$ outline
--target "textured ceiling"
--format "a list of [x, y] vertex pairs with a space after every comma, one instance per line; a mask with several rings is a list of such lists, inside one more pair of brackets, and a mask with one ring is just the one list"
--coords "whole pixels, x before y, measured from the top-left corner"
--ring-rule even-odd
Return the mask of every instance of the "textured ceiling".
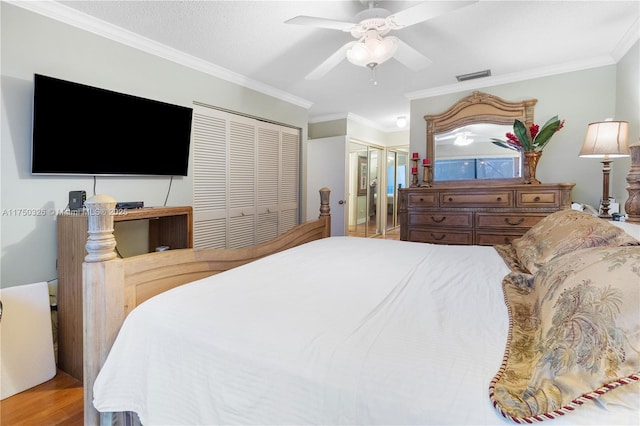
[[[429, 58], [434, 63], [422, 71], [412, 72], [393, 59], [379, 66], [376, 77], [377, 85], [371, 83], [369, 70], [351, 64], [346, 59], [320, 80], [308, 81], [303, 78], [342, 45], [353, 39], [348, 32], [288, 24], [284, 22], [300, 14], [352, 22], [356, 14], [367, 7], [360, 1], [95, 1], [60, 1], [58, 6], [80, 11], [114, 26], [112, 33], [125, 32], [130, 40], [134, 34], [218, 67], [221, 71], [266, 89], [291, 96], [309, 108], [311, 121], [350, 114], [367, 120], [384, 130], [393, 130], [396, 116], [409, 114], [410, 98], [482, 87], [494, 84], [615, 63], [639, 37], [640, 1], [481, 1], [392, 33]], [[491, 69], [492, 77], [458, 84], [455, 75]], [[397, 12], [422, 2], [410, 1], [380, 1], [375, 5]]]

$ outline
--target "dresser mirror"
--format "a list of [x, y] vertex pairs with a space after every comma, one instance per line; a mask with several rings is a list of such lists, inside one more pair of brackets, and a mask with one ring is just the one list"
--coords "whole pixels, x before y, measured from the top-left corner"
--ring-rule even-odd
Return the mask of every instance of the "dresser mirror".
[[489, 94], [480, 92], [475, 92], [459, 101], [443, 113], [425, 116], [427, 127], [427, 157], [431, 159], [433, 170], [433, 184], [443, 183], [466, 182], [479, 180], [502, 183], [517, 183], [525, 180], [522, 152], [500, 147], [492, 142], [492, 138], [504, 139], [507, 132], [512, 132], [514, 119], [523, 120], [527, 127], [533, 123], [534, 106], [538, 100], [533, 99], [517, 102], [510, 102]]

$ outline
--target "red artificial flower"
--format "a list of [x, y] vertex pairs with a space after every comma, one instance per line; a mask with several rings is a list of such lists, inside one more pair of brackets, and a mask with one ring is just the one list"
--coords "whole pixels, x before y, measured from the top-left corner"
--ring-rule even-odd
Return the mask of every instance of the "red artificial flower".
[[521, 145], [519, 140], [518, 139], [515, 135], [516, 134], [510, 133], [506, 133], [506, 136], [508, 140], [518, 145]]
[[530, 130], [530, 134], [532, 139], [535, 138], [539, 131], [539, 125], [535, 124], [532, 124], [529, 129]]

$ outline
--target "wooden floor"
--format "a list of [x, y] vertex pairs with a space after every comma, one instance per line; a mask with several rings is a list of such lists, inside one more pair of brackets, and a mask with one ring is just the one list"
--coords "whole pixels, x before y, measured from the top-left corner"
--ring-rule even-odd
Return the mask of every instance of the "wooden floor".
[[0, 425], [5, 426], [17, 425], [26, 426], [46, 426], [51, 425], [82, 426], [84, 418], [83, 409], [83, 387], [79, 381], [63, 372], [58, 371], [57, 375], [52, 379], [40, 385], [0, 401]]
[[348, 236], [359, 237], [371, 237], [376, 238], [395, 239], [399, 239], [400, 227], [398, 226], [394, 228], [389, 229], [385, 229], [385, 236], [377, 232], [377, 227], [375, 221], [371, 220], [366, 223], [355, 225], [350, 225], [348, 228]]

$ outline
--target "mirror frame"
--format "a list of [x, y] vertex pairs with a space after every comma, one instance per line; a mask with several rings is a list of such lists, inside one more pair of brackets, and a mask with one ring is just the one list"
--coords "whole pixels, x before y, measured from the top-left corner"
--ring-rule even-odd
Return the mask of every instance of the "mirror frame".
[[[435, 142], [435, 135], [440, 132], [450, 131], [468, 124], [479, 123], [486, 123], [506, 125], [513, 125], [515, 118], [523, 121], [528, 128], [534, 121], [534, 108], [538, 99], [530, 99], [517, 102], [511, 102], [490, 94], [476, 91], [461, 99], [447, 110], [439, 114], [429, 115], [424, 116], [427, 128], [427, 157], [431, 159], [433, 170], [433, 176], [435, 176], [436, 161]], [[522, 163], [522, 177], [507, 179], [482, 179], [481, 183], [521, 183], [525, 181], [526, 168]], [[430, 185], [453, 184], [468, 184], [472, 182], [478, 183], [478, 180], [448, 180], [436, 181], [432, 179]]]

